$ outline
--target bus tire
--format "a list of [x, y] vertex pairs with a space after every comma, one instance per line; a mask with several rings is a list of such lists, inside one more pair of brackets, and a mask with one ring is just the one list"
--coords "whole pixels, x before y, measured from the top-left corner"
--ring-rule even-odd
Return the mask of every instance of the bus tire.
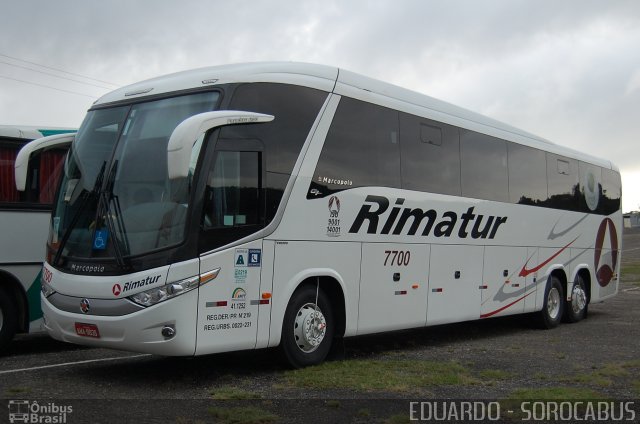
[[573, 323], [580, 321], [586, 317], [588, 310], [588, 302], [586, 290], [586, 285], [583, 278], [579, 275], [577, 275], [571, 291], [571, 300], [566, 301], [564, 314], [566, 322]]
[[13, 296], [4, 288], [0, 287], [0, 353], [3, 353], [8, 347], [16, 332], [18, 323], [17, 311], [15, 303], [13, 301]]
[[540, 327], [544, 329], [551, 329], [557, 327], [562, 320], [565, 303], [563, 293], [562, 285], [559, 279], [552, 274], [548, 279], [545, 291], [543, 306], [542, 310], [539, 312], [538, 319]]
[[335, 330], [335, 323], [329, 298], [322, 289], [317, 290], [315, 285], [305, 285], [294, 292], [287, 307], [283, 320], [282, 337], [280, 347], [286, 361], [294, 368], [300, 368], [321, 363], [326, 357], [330, 350]]

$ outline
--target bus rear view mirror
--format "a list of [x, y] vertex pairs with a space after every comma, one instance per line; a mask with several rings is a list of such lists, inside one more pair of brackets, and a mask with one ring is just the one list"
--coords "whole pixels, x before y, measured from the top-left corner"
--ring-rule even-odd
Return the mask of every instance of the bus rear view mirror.
[[210, 112], [201, 113], [190, 117], [181, 122], [174, 130], [170, 137], [167, 148], [167, 157], [168, 175], [170, 179], [178, 179], [188, 176], [192, 149], [197, 140], [205, 133], [209, 130], [218, 127], [229, 125], [262, 123], [272, 121], [275, 117], [271, 115], [242, 111], [223, 110]]
[[68, 133], [64, 134], [58, 134], [40, 138], [32, 141], [27, 144], [18, 152], [14, 166], [16, 187], [18, 191], [25, 191], [28, 173], [28, 165], [30, 158], [36, 151], [48, 148], [57, 147], [62, 147], [70, 145], [73, 141], [75, 137], [75, 133]]

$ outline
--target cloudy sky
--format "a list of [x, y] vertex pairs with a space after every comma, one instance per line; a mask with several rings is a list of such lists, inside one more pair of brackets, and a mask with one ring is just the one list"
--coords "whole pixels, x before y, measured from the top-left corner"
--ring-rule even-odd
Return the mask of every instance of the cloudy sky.
[[333, 65], [400, 85], [493, 117], [558, 143], [615, 162], [623, 173], [623, 211], [640, 210], [640, 0], [365, 0], [273, 1], [161, 0], [2, 0], [0, 34], [0, 124], [78, 126], [91, 102], [112, 89], [147, 78], [191, 68], [239, 62], [274, 60], [301, 61]]

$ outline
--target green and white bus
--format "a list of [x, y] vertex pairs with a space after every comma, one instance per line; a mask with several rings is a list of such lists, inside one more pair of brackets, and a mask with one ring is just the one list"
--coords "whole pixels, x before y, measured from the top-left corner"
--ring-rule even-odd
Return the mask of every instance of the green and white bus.
[[[40, 306], [40, 274], [45, 253], [43, 244], [46, 239], [50, 218], [51, 207], [62, 172], [65, 154], [72, 140], [75, 129], [63, 128], [51, 128], [43, 129], [36, 127], [14, 126], [0, 126], [0, 231], [2, 235], [0, 239], [0, 352], [6, 349], [15, 334], [42, 330], [42, 312]], [[17, 160], [22, 160], [28, 169], [25, 181], [20, 182], [16, 181], [14, 167]], [[24, 146], [35, 138], [46, 142], [32, 144], [30, 148], [40, 146], [29, 152], [18, 153]]]

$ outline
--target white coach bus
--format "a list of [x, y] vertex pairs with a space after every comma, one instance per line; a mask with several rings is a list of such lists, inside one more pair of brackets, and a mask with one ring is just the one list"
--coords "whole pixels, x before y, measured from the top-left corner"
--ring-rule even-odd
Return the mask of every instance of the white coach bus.
[[[0, 352], [7, 348], [15, 333], [42, 330], [42, 313], [40, 307], [40, 274], [45, 254], [44, 244], [46, 240], [49, 226], [51, 209], [58, 183], [62, 174], [62, 167], [65, 155], [74, 135], [64, 133], [76, 132], [73, 128], [46, 128], [19, 126], [0, 126], [0, 340]], [[30, 155], [24, 156], [24, 160], [18, 159], [20, 150], [31, 140], [46, 137], [57, 139], [55, 145], [33, 143], [32, 147], [39, 145]], [[24, 168], [22, 174], [24, 178], [19, 191], [14, 176], [14, 169], [17, 159], [19, 168]]]
[[279, 346], [294, 367], [322, 362], [335, 338], [530, 312], [547, 328], [586, 317], [588, 304], [616, 295], [620, 260], [621, 186], [618, 170], [608, 161], [569, 150], [522, 131], [446, 103], [337, 68], [303, 64], [266, 63], [206, 68], [152, 79], [107, 94], [91, 107], [71, 148], [53, 212], [43, 275], [42, 303], [47, 330], [56, 340], [166, 355], [190, 355]]

